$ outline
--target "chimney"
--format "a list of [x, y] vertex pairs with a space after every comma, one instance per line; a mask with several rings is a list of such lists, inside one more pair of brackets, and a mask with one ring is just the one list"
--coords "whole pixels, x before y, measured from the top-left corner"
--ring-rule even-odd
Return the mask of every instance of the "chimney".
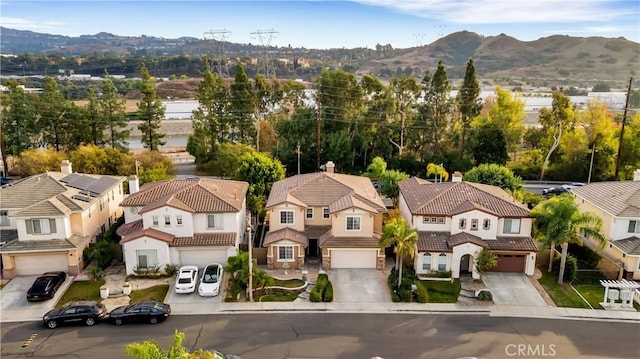
[[335, 164], [331, 161], [328, 161], [326, 164], [326, 172], [329, 173], [334, 173], [335, 168]]
[[71, 174], [72, 172], [72, 163], [68, 160], [63, 160], [61, 163], [61, 172], [64, 174]]
[[459, 171], [455, 171], [452, 176], [452, 182], [462, 182], [462, 173]]
[[633, 180], [637, 182], [640, 182], [640, 169], [638, 169], [634, 171], [634, 175]]
[[137, 193], [139, 190], [139, 183], [138, 178], [136, 175], [132, 175], [130, 176], [129, 177], [129, 193], [132, 194]]

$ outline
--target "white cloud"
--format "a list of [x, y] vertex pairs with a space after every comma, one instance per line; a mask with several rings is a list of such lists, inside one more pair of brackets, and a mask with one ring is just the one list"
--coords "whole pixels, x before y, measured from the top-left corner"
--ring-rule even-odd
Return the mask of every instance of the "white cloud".
[[631, 30], [633, 30], [628, 27], [622, 26], [589, 26], [581, 28], [563, 29], [550, 30], [546, 30], [545, 33], [556, 34], [595, 34], [614, 33], [619, 34]]
[[30, 20], [22, 18], [4, 17], [0, 17], [0, 22], [2, 25], [4, 27], [21, 30], [40, 31], [47, 31], [59, 29], [61, 26], [63, 24], [55, 21], [38, 21]]
[[506, 0], [351, 0], [356, 2], [374, 6], [385, 7], [416, 16], [434, 19], [447, 22], [465, 24], [533, 23], [573, 23], [587, 21], [601, 22], [608, 21], [629, 14], [629, 10], [619, 8], [615, 9], [611, 6], [615, 2], [611, 0], [575, 0], [571, 1], [555, 0], [530, 0], [526, 1]]

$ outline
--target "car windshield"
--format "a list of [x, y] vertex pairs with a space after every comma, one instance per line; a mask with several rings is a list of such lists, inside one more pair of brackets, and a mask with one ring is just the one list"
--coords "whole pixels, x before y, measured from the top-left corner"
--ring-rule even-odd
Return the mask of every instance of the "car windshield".
[[218, 281], [218, 276], [216, 271], [214, 270], [209, 270], [204, 274], [203, 281], [205, 283], [217, 283]]
[[178, 283], [183, 284], [187, 283], [191, 283], [191, 278], [187, 278], [189, 277], [185, 278], [180, 278], [178, 279]]

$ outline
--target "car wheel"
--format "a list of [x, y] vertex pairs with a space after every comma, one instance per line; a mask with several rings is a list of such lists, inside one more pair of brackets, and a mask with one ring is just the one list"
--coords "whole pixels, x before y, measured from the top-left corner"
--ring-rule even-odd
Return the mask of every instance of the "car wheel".
[[47, 327], [51, 329], [52, 329], [56, 328], [58, 323], [56, 322], [58, 321], [53, 320], [49, 320], [47, 323]]
[[118, 319], [115, 319], [114, 323], [117, 325], [121, 325], [123, 324], [123, 320], [120, 318], [116, 318]]
[[151, 317], [150, 319], [150, 323], [153, 324], [159, 323], [158, 322], [158, 318], [154, 317]]
[[95, 323], [95, 319], [92, 317], [88, 317], [87, 319], [86, 317], [85, 324], [88, 326], [93, 326]]

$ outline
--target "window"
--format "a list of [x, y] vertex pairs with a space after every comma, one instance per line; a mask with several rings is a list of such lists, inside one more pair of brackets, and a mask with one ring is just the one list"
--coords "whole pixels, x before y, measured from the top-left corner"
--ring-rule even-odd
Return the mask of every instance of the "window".
[[56, 233], [57, 231], [55, 219], [31, 219], [26, 221], [26, 228], [27, 234], [45, 234]]
[[324, 209], [323, 207], [323, 218], [325, 219], [329, 219], [330, 217], [330, 215], [329, 208], [325, 207]]
[[628, 233], [640, 233], [640, 221], [636, 220], [630, 220], [629, 222]]
[[136, 250], [137, 261], [137, 265], [138, 269], [147, 268], [154, 268], [158, 266], [157, 254], [157, 250]]
[[313, 208], [307, 208], [306, 211], [306, 218], [308, 219], [312, 219], [313, 217]]
[[472, 219], [471, 222], [471, 230], [478, 230], [478, 219]]
[[159, 220], [158, 216], [153, 216], [152, 219], [153, 222], [152, 223], [153, 226], [158, 226], [159, 224]]
[[431, 217], [431, 221], [430, 219], [431, 223], [435, 224], [436, 222], [437, 224], [437, 218], [435, 217]]
[[223, 228], [222, 219], [222, 214], [208, 214], [207, 217], [207, 228], [210, 229], [221, 229]]
[[164, 222], [165, 226], [170, 226], [171, 224], [171, 217], [167, 215], [168, 216], [164, 216]]
[[279, 247], [278, 248], [278, 261], [285, 261], [283, 262], [293, 261], [293, 246], [281, 246]]
[[347, 216], [346, 219], [346, 230], [349, 231], [360, 231], [361, 229], [361, 217], [359, 216]]
[[445, 271], [446, 269], [446, 264], [447, 258], [446, 254], [443, 253], [439, 255], [438, 266], [438, 270], [441, 271]]
[[179, 225], [183, 225], [183, 220], [182, 216], [176, 216], [176, 224]]
[[99, 201], [100, 206], [100, 210], [101, 212], [104, 208], [104, 198], [100, 198], [100, 203]]
[[92, 210], [91, 212], [91, 207], [89, 207], [88, 214], [88, 218], [91, 218], [92, 212], [91, 214]]
[[430, 218], [428, 217], [423, 217], [423, 223], [426, 224], [430, 223]]
[[520, 231], [520, 219], [505, 219], [504, 226], [504, 233], [519, 233]]
[[130, 213], [135, 214], [139, 213], [138, 212], [138, 211], [137, 207], [130, 207]]
[[459, 228], [461, 229], [465, 229], [466, 227], [466, 219], [463, 218], [459, 220]]
[[0, 226], [7, 226], [10, 224], [8, 215], [8, 211], [2, 210], [4, 211], [0, 211]]
[[294, 212], [289, 210], [282, 210], [284, 211], [280, 211], [280, 224], [293, 224], [294, 222]]
[[432, 257], [430, 253], [425, 253], [423, 256], [423, 264], [422, 269], [428, 271], [432, 270], [431, 269], [431, 263]]
[[111, 200], [115, 200], [115, 192], [113, 189], [111, 192]]
[[484, 219], [483, 222], [483, 228], [484, 230], [488, 230], [490, 229], [490, 225], [491, 221], [490, 219]]
[[445, 222], [445, 218], [443, 217], [438, 217], [438, 223], [440, 224], [444, 224]]

